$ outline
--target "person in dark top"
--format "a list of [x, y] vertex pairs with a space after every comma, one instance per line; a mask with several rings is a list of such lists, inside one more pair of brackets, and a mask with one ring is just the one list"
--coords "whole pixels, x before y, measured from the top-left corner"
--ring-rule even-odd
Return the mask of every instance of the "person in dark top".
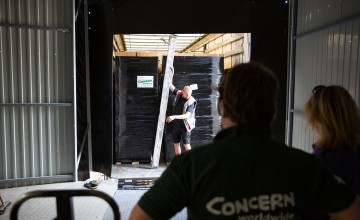
[[213, 143], [200, 146], [175, 157], [162, 175], [142, 197], [132, 211], [130, 220], [169, 219], [186, 206], [188, 214], [188, 219], [227, 219], [246, 220], [255, 219], [262, 220], [275, 219], [288, 220], [295, 219], [298, 214], [309, 208], [315, 208], [331, 214], [334, 219], [353, 220], [360, 220], [360, 199], [353, 190], [334, 177], [320, 162], [315, 156], [275, 141], [269, 136], [269, 130], [275, 116], [278, 87], [277, 79], [271, 70], [259, 63], [253, 62], [235, 65], [231, 71], [226, 74], [219, 88], [220, 113], [222, 121], [223, 130], [218, 133]]
[[[314, 155], [336, 176], [356, 192], [360, 195], [360, 112], [354, 100], [347, 90], [340, 86], [336, 85], [327, 86], [319, 85], [313, 88], [312, 94], [305, 105], [304, 112], [304, 117], [314, 132], [318, 142], [312, 145]], [[331, 218], [326, 213], [315, 210], [309, 210], [302, 214], [299, 219], [314, 220], [325, 220]]]
[[[173, 115], [167, 117], [165, 121], [169, 123], [172, 122], [173, 124], [172, 134], [175, 154], [177, 155], [181, 154], [181, 150], [180, 143], [182, 139], [184, 146], [186, 151], [191, 150], [190, 139], [191, 141], [191, 131], [195, 126], [196, 119], [195, 118], [195, 111], [197, 102], [193, 96], [192, 98], [192, 90], [190, 86], [184, 86], [183, 90], [179, 90], [171, 83], [170, 88], [172, 93], [175, 97], [173, 105]], [[171, 68], [172, 74], [174, 74], [174, 70], [172, 66]]]

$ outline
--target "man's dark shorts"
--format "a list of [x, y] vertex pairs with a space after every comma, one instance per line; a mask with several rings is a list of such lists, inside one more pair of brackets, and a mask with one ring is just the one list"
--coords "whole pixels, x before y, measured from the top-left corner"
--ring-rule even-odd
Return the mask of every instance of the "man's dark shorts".
[[179, 120], [179, 122], [174, 122], [173, 125], [172, 135], [173, 139], [173, 143], [180, 143], [181, 139], [183, 142], [183, 144], [190, 144], [191, 134], [192, 133], [187, 131], [183, 122]]

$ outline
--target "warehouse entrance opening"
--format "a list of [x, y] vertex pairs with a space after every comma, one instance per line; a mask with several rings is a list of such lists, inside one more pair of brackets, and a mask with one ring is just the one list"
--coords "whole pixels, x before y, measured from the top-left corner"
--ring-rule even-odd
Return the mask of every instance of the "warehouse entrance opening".
[[[170, 162], [174, 154], [172, 131], [172, 123], [165, 123], [162, 128], [161, 148], [160, 155], [155, 155], [154, 149], [158, 127], [159, 114], [162, 100], [162, 91], [170, 39], [168, 34], [115, 34], [113, 38], [114, 47], [113, 72], [113, 99], [114, 148], [114, 157], [112, 175], [121, 170], [124, 174], [128, 169], [135, 168], [134, 172], [149, 168], [156, 158], [160, 168], [164, 168]], [[221, 34], [175, 34], [176, 42], [173, 48], [174, 52], [173, 64], [174, 70], [173, 85], [181, 89], [187, 85], [193, 86], [192, 96], [197, 100], [196, 115], [196, 127], [191, 132], [191, 147], [196, 147], [211, 142], [221, 128], [221, 119], [217, 111], [217, 86], [224, 72], [236, 64], [249, 61], [250, 57], [250, 33], [225, 33]], [[166, 105], [166, 116], [172, 114], [175, 95], [169, 94]]]

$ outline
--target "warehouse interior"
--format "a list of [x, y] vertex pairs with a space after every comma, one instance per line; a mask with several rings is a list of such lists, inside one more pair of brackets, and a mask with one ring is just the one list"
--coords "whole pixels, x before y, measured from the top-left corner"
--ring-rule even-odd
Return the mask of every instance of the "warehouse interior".
[[[117, 177], [122, 165], [130, 166], [134, 164], [149, 168], [153, 158], [152, 151], [147, 150], [145, 159], [136, 155], [133, 159], [124, 158], [119, 150], [124, 136], [118, 135], [124, 123], [115, 122], [122, 117], [116, 100], [126, 93], [114, 93], [120, 84], [115, 84], [120, 63], [139, 62], [152, 62], [161, 89], [161, 76], [165, 71], [166, 54], [168, 50], [169, 36], [177, 36], [178, 46], [185, 37], [192, 37], [190, 45], [177, 49], [174, 63], [175, 71], [186, 72], [185, 63], [217, 59], [224, 67], [211, 83], [203, 84], [214, 89], [216, 80], [236, 63], [254, 60], [264, 63], [274, 70], [280, 82], [277, 116], [272, 128], [271, 135], [274, 139], [310, 153], [314, 137], [304, 123], [302, 116], [303, 106], [313, 87], [318, 84], [340, 84], [348, 90], [359, 104], [360, 98], [360, 38], [360, 1], [354, 0], [339, 1], [285, 0], [268, 1], [264, 0], [226, 1], [217, 4], [202, 0], [192, 1], [185, 0], [168, 3], [168, 1], [88, 0], [47, 1], [43, 0], [16, 1], [0, 0], [0, 195], [6, 195], [7, 190], [19, 188], [18, 195], [31, 186], [39, 187], [53, 184], [72, 183], [81, 189], [83, 181], [87, 180], [93, 172], [99, 172], [107, 178]], [[160, 43], [153, 43], [160, 51], [149, 48], [137, 48], [130, 44], [132, 37], [151, 38], [157, 36]], [[166, 164], [168, 158], [165, 135], [160, 159]], [[206, 96], [212, 97], [215, 102], [209, 102], [206, 108], [214, 108], [216, 104], [216, 91], [211, 90]], [[205, 129], [207, 141], [214, 135], [219, 127], [213, 126], [213, 130]], [[213, 110], [209, 115], [213, 124], [219, 123]], [[162, 171], [162, 166], [146, 171]], [[211, 68], [203, 75], [213, 76]], [[191, 83], [201, 84], [195, 78]], [[179, 83], [184, 79], [174, 78]], [[15, 197], [4, 199], [15, 201]], [[139, 135], [135, 128], [134, 134]]]

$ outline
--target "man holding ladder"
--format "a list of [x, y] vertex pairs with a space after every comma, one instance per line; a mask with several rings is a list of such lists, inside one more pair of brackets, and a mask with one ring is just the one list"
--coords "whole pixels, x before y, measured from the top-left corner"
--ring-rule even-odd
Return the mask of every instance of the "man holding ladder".
[[[182, 139], [184, 146], [186, 151], [191, 150], [190, 139], [191, 141], [191, 131], [195, 126], [195, 111], [197, 102], [192, 95], [192, 90], [190, 86], [184, 86], [183, 90], [178, 89], [171, 83], [169, 88], [173, 95], [175, 95], [175, 99], [173, 105], [173, 115], [168, 116], [165, 121], [169, 123], [173, 121], [173, 126], [172, 135], [175, 153], [177, 155], [181, 154], [181, 150], [180, 143]], [[174, 68], [170, 66], [171, 71], [174, 76]]]

